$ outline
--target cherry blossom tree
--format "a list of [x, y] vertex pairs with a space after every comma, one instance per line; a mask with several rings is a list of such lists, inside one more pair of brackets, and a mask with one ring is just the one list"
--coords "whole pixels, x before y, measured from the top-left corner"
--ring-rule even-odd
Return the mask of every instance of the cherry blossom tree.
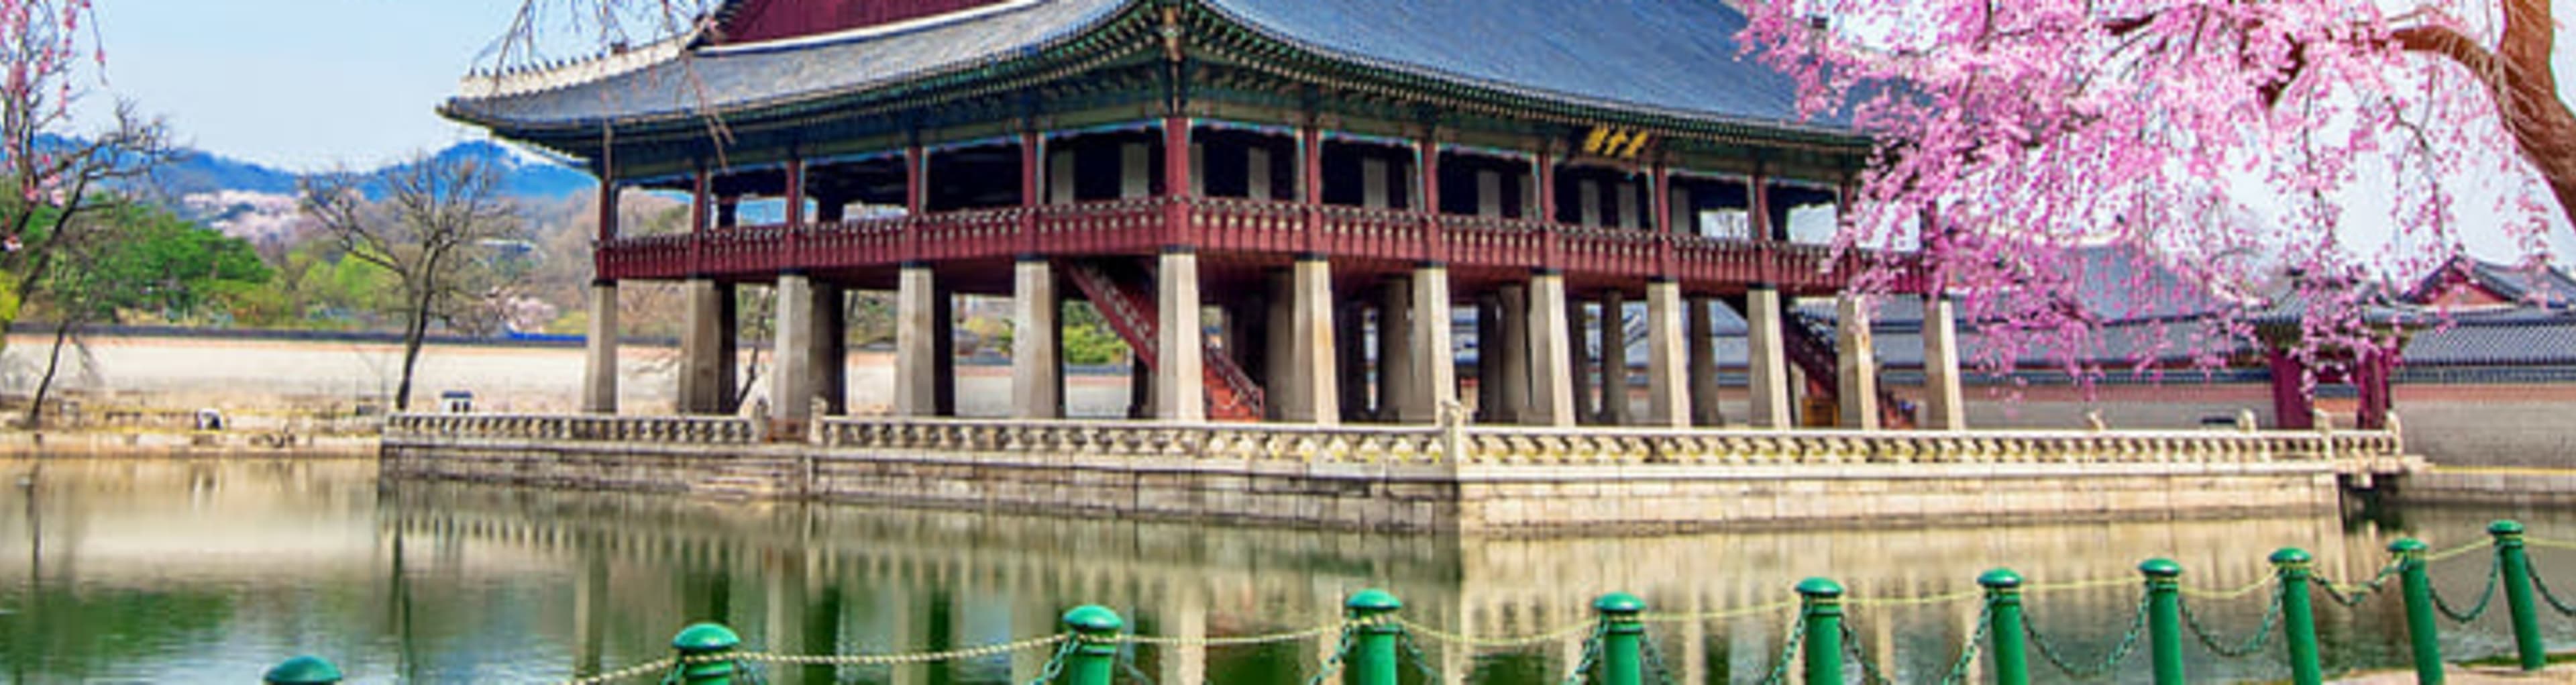
[[89, 0], [0, 0], [0, 173], [9, 192], [0, 195], [0, 328], [14, 321], [27, 291], [44, 282], [61, 254], [53, 243], [73, 240], [80, 218], [108, 204], [105, 197], [115, 184], [137, 178], [167, 156], [166, 130], [161, 122], [138, 115], [131, 106], [119, 104], [112, 123], [102, 131], [75, 132], [71, 106], [85, 91], [79, 65], [105, 60], [90, 26], [94, 11]]
[[[1995, 369], [2036, 348], [2073, 357], [2094, 343], [2094, 313], [2067, 306], [2088, 283], [2072, 248], [2119, 244], [2184, 278], [2126, 284], [2142, 310], [2207, 287], [2245, 296], [2269, 275], [2295, 274], [2295, 293], [2274, 299], [2298, 308], [2305, 354], [2330, 366], [2338, 356], [2376, 353], [2387, 344], [2364, 317], [2376, 279], [2414, 277], [2459, 253], [2464, 230], [2504, 230], [2532, 266], [2548, 263], [2548, 228], [2559, 216], [2576, 221], [2576, 117], [2560, 97], [2549, 59], [2557, 29], [2548, 0], [2432, 0], [2401, 6], [2368, 0], [1748, 0], [1747, 52], [1794, 77], [1809, 115], [1849, 122], [1880, 142], [1838, 239], [1844, 246], [1916, 246], [1988, 340], [1981, 365]], [[2208, 351], [2251, 332], [2241, 308], [2174, 340]], [[2497, 179], [2513, 185], [2493, 210], [2461, 206], [2474, 185]], [[2502, 227], [2463, 227], [2463, 211], [2508, 217]], [[2378, 217], [2351, 214], [2384, 201], [2395, 208]], [[2393, 236], [2364, 235], [2367, 226], [2393, 226]], [[1889, 283], [1884, 269], [1864, 281]]]

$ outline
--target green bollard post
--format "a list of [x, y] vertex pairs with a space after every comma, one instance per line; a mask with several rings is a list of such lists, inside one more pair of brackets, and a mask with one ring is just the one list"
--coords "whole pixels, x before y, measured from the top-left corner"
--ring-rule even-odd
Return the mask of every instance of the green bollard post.
[[1119, 648], [1117, 638], [1124, 626], [1122, 618], [1115, 611], [1096, 605], [1085, 605], [1069, 610], [1060, 620], [1076, 642], [1062, 673], [1063, 682], [1073, 685], [1112, 685]]
[[2022, 577], [2008, 569], [1997, 568], [1978, 577], [1978, 583], [1985, 588], [1990, 624], [1989, 629], [1996, 684], [2001, 685], [2027, 685], [2030, 681], [2021, 591]]
[[2178, 563], [2165, 558], [2152, 558], [2142, 563], [2138, 568], [2145, 577], [2145, 590], [2148, 595], [2149, 625], [2155, 685], [2185, 685], [2187, 681], [2182, 652], [2182, 622], [2180, 611], [2179, 575], [2184, 571]]
[[1809, 578], [1797, 584], [1796, 589], [1802, 599], [1805, 629], [1802, 647], [1806, 685], [1844, 685], [1842, 623], [1843, 615], [1842, 596], [1845, 589], [1834, 581], [1823, 578]]
[[2501, 569], [2517, 647], [2520, 668], [2525, 671], [2536, 671], [2546, 666], [2546, 648], [2542, 641], [2535, 610], [2529, 562], [2523, 536], [2525, 530], [2522, 524], [2512, 520], [2497, 520], [2489, 526], [2488, 531], [2492, 537]]
[[262, 681], [267, 685], [336, 685], [344, 680], [342, 673], [332, 662], [316, 656], [304, 655], [291, 658], [266, 671]]
[[2312, 599], [2308, 585], [2311, 579], [2313, 557], [2305, 551], [2295, 548], [2282, 548], [2269, 557], [2279, 577], [2285, 638], [2294, 685], [2322, 685], [2322, 677]]
[[671, 640], [679, 661], [674, 672], [662, 682], [667, 684], [686, 685], [730, 685], [741, 670], [734, 659], [721, 658], [740, 646], [741, 640], [735, 632], [718, 623], [697, 623], [685, 628]]
[[1600, 597], [1594, 605], [1602, 626], [1601, 682], [1610, 685], [1642, 685], [1644, 681], [1642, 650], [1645, 628], [1639, 617], [1646, 608], [1641, 599], [1622, 592], [1614, 592]]
[[2420, 685], [2442, 685], [2445, 680], [2445, 670], [2438, 641], [2436, 617], [2424, 555], [2428, 548], [2426, 544], [2414, 538], [2400, 538], [2387, 546], [2400, 565], [2402, 594], [2414, 664]]
[[1404, 629], [1394, 622], [1394, 614], [1402, 608], [1402, 603], [1395, 596], [1380, 590], [1370, 589], [1354, 594], [1346, 603], [1348, 617], [1363, 624], [1355, 628], [1361, 635], [1352, 647], [1353, 652], [1345, 657], [1344, 680], [1345, 685], [1398, 685], [1397, 643]]

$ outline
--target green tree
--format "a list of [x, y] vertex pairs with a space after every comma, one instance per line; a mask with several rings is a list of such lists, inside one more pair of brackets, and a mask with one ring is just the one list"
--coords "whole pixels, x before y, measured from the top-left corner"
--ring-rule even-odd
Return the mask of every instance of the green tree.
[[63, 350], [83, 326], [93, 323], [125, 321], [130, 317], [151, 317], [166, 321], [196, 323], [232, 317], [232, 304], [261, 289], [274, 273], [247, 242], [176, 217], [168, 211], [123, 198], [58, 225], [61, 233], [49, 237], [52, 264], [28, 291], [31, 304], [54, 320], [54, 334], [47, 361], [26, 416], [27, 426], [40, 426], [44, 403], [58, 372]]

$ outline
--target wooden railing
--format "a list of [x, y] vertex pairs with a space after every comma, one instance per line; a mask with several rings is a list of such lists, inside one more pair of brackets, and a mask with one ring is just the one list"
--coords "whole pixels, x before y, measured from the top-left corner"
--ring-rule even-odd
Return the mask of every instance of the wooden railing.
[[836, 419], [825, 422], [819, 432], [826, 448], [896, 455], [982, 457], [993, 455], [1120, 457], [1209, 461], [1284, 461], [1327, 463], [1491, 465], [1635, 465], [1748, 466], [1880, 464], [2235, 464], [2399, 457], [2397, 438], [2387, 432], [2236, 431], [1780, 431], [1604, 428], [1558, 429], [1487, 426], [1318, 426], [1281, 424], [1179, 424], [1095, 421]]
[[[825, 224], [728, 228], [685, 234], [612, 239], [599, 248], [599, 267], [606, 278], [680, 278], [704, 275], [760, 275], [793, 268], [854, 268], [919, 260], [987, 259], [1029, 253], [1062, 256], [1148, 254], [1177, 241], [1193, 241], [1206, 251], [1279, 254], [1313, 252], [1332, 256], [1409, 262], [1434, 259], [1468, 267], [1521, 268], [1552, 266], [1578, 272], [1633, 277], [1661, 275], [1669, 253], [1675, 277], [1688, 282], [1730, 283], [1767, 282], [1809, 291], [1838, 287], [1863, 271], [1880, 254], [1850, 250], [1839, 256], [1828, 246], [1659, 234], [1643, 230], [1568, 226], [1536, 221], [1277, 201], [1201, 198], [1150, 198], [950, 212], [913, 217], [884, 217]], [[1922, 276], [1909, 272], [1898, 279], [1897, 288], [1920, 287]], [[1174, 229], [1175, 216], [1188, 225], [1186, 233]]]

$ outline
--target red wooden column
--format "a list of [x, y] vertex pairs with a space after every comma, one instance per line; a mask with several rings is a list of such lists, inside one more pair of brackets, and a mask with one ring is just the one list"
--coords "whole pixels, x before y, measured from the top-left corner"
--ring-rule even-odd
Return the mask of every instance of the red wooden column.
[[2277, 348], [2267, 350], [2270, 375], [2270, 382], [2277, 426], [2282, 429], [2295, 430], [2313, 428], [2312, 400], [2303, 389], [2303, 380], [2306, 370], [2304, 364], [2285, 349]]
[[1318, 128], [1310, 126], [1299, 129], [1298, 138], [1300, 151], [1299, 174], [1300, 193], [1298, 201], [1303, 208], [1303, 226], [1301, 252], [1305, 254], [1322, 254], [1325, 240], [1320, 208], [1322, 204], [1321, 152], [1322, 136]]
[[1166, 246], [1195, 246], [1200, 241], [1196, 231], [1189, 221], [1190, 206], [1183, 199], [1191, 195], [1191, 120], [1185, 117], [1165, 117], [1163, 124], [1164, 142], [1163, 146], [1165, 195]]
[[904, 150], [904, 163], [906, 180], [905, 203], [907, 214], [902, 233], [901, 245], [902, 261], [908, 264], [921, 261], [923, 253], [920, 224], [926, 205], [927, 157], [921, 145], [914, 143]]
[[1436, 131], [1426, 130], [1424, 137], [1417, 143], [1418, 171], [1420, 178], [1420, 205], [1424, 223], [1424, 235], [1420, 261], [1430, 264], [1445, 264], [1449, 259], [1441, 216], [1441, 189], [1439, 181], [1439, 148]]
[[1023, 258], [1038, 254], [1038, 207], [1042, 203], [1044, 154], [1043, 150], [1044, 138], [1038, 131], [1025, 131], [1021, 137], [1021, 211], [1017, 223], [1018, 234], [1017, 249]]
[[703, 244], [710, 224], [711, 182], [710, 173], [701, 162], [693, 172], [690, 217], [689, 271], [693, 277], [704, 272], [706, 268]]
[[1554, 167], [1555, 160], [1551, 151], [1543, 149], [1534, 156], [1536, 187], [1539, 211], [1538, 222], [1543, 228], [1541, 255], [1541, 267], [1545, 269], [1562, 269], [1563, 263], [1561, 237], [1557, 225], [1558, 208], [1556, 202]]
[[1778, 284], [1780, 254], [1775, 245], [1770, 218], [1770, 200], [1766, 189], [1770, 184], [1766, 171], [1758, 164], [1755, 171], [1747, 178], [1748, 210], [1747, 220], [1751, 239], [1759, 248], [1755, 280], [1768, 284]]
[[597, 218], [597, 239], [603, 244], [618, 238], [620, 232], [618, 206], [621, 188], [611, 173], [603, 172], [599, 180], [599, 202]]
[[1674, 241], [1676, 228], [1672, 222], [1670, 201], [1669, 170], [1661, 160], [1652, 165], [1649, 176], [1650, 208], [1652, 216], [1650, 225], [1657, 236], [1656, 268], [1659, 276], [1670, 278], [1678, 275], [1678, 264]]
[[803, 225], [806, 221], [805, 200], [806, 170], [804, 160], [800, 157], [792, 158], [786, 163], [784, 199], [786, 205], [784, 215], [786, 225], [792, 229]]

